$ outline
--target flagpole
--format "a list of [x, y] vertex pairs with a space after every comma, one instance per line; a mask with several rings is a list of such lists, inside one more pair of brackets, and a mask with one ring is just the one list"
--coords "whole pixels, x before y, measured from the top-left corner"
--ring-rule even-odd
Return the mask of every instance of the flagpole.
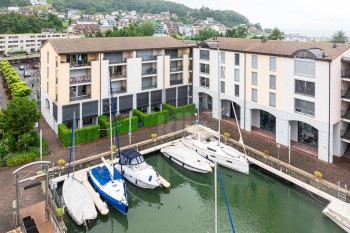
[[241, 134], [239, 121], [238, 121], [234, 105], [232, 101], [231, 102], [234, 113], [237, 124], [240, 137], [239, 140], [239, 144], [240, 142], [243, 146], [244, 152], [247, 157], [247, 155], [246, 150], [242, 135]]

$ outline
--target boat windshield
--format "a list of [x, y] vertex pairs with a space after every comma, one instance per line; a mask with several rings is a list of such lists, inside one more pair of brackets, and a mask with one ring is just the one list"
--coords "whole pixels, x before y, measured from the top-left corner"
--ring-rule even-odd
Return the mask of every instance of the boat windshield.
[[143, 156], [141, 156], [131, 159], [129, 164], [131, 165], [135, 165], [140, 164], [144, 162], [144, 160]]

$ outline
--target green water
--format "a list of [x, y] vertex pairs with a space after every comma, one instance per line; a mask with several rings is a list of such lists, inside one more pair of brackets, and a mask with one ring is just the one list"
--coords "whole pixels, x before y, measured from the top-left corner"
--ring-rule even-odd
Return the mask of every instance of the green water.
[[[156, 153], [145, 158], [163, 177], [171, 183], [171, 188], [167, 190], [160, 188], [153, 190], [143, 190], [127, 183], [129, 206], [128, 216], [123, 215], [111, 207], [108, 217], [99, 215], [98, 220], [93, 222], [89, 230], [76, 225], [69, 215], [65, 215], [65, 221], [69, 232], [80, 232], [103, 233], [111, 232], [146, 233], [201, 233], [214, 232], [214, 179], [213, 174], [198, 174], [184, 169]], [[233, 220], [236, 233], [304, 233], [308, 232], [321, 233], [339, 233], [343, 232], [339, 227], [325, 216], [321, 212], [325, 206], [317, 201], [307, 193], [302, 193], [293, 186], [285, 183], [257, 169], [251, 168], [249, 176], [220, 167], [219, 169], [221, 173]], [[218, 194], [219, 198], [218, 209], [218, 232], [231, 232], [231, 228], [221, 186], [218, 184]]]

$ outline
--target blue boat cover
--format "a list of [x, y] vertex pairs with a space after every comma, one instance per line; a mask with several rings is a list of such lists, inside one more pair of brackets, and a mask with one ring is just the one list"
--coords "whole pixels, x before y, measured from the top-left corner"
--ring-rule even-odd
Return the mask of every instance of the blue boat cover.
[[[95, 179], [102, 185], [104, 185], [108, 183], [111, 179], [110, 174], [106, 166], [99, 166], [92, 169], [91, 172]], [[114, 169], [114, 178], [115, 180], [120, 179], [122, 179], [121, 175]]]
[[129, 164], [135, 165], [144, 162], [144, 159], [142, 154], [141, 154], [137, 151], [133, 149], [127, 149], [129, 150], [124, 150], [120, 155], [120, 162], [122, 165]]

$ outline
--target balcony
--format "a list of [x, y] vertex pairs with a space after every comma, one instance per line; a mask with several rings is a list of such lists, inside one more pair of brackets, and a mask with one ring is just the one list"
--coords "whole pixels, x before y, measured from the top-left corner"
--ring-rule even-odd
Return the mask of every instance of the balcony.
[[178, 72], [182, 72], [183, 71], [183, 67], [182, 66], [179, 66], [175, 67], [170, 67], [170, 73]]
[[200, 68], [200, 73], [209, 74], [209, 68]]
[[341, 118], [343, 121], [350, 122], [350, 108], [346, 109], [348, 110], [342, 110], [341, 114]]
[[341, 72], [341, 78], [349, 79], [350, 81], [350, 69], [342, 69]]
[[91, 82], [91, 76], [79, 76], [75, 77], [70, 77], [70, 83], [71, 85], [74, 84], [88, 83]]
[[342, 90], [342, 94], [341, 98], [344, 99], [349, 100], [350, 102], [350, 88], [346, 89], [348, 90]]
[[113, 64], [127, 63], [126, 62], [126, 58], [111, 59], [106, 59], [106, 58], [103, 60], [108, 60], [110, 65]]
[[146, 90], [150, 89], [157, 88], [157, 82], [154, 83], [145, 85], [143, 83], [142, 88], [142, 90]]
[[173, 79], [175, 80], [170, 80], [170, 85], [176, 85], [183, 84], [183, 79]]
[[145, 68], [147, 69], [143, 69], [142, 72], [142, 76], [154, 75], [157, 74], [157, 69], [155, 68]]
[[192, 72], [193, 71], [193, 67], [191, 66], [188, 67], [189, 72]]
[[91, 62], [85, 61], [81, 61], [76, 63], [72, 62], [70, 64], [70, 68], [78, 68], [85, 67], [87, 68], [91, 66]]
[[75, 101], [87, 99], [90, 99], [92, 97], [89, 95], [83, 95], [79, 96], [70, 96], [70, 101]]
[[122, 79], [127, 77], [127, 72], [116, 72], [114, 73], [110, 73], [110, 77], [112, 80], [115, 79]]
[[124, 93], [126, 93], [126, 87], [122, 86], [119, 87], [113, 88], [112, 87], [112, 92], [115, 93], [119, 94]]
[[142, 58], [142, 62], [149, 61], [156, 61], [157, 60], [157, 56], [151, 55], [153, 56], [137, 56], [137, 58]]
[[183, 54], [167, 54], [170, 56], [170, 60], [177, 59], [182, 59], [183, 58]]

